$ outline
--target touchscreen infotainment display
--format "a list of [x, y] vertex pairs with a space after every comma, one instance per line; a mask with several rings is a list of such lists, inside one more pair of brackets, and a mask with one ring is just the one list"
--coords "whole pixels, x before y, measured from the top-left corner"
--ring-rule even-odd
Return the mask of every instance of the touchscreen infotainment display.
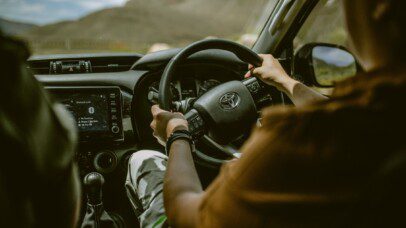
[[92, 132], [103, 131], [101, 132], [109, 131], [109, 115], [107, 95], [105, 94], [91, 94], [93, 93], [85, 94], [69, 94], [63, 93], [57, 95], [58, 101], [66, 106], [67, 108], [72, 114], [75, 117], [79, 131], [84, 132]]
[[47, 87], [47, 89], [57, 101], [63, 104], [72, 114], [76, 121], [80, 136], [80, 141], [109, 140], [123, 140], [121, 104], [121, 90], [117, 87]]

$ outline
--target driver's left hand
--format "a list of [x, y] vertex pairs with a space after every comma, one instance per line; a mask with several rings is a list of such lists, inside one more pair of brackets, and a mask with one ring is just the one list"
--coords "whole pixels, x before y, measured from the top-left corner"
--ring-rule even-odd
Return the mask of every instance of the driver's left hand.
[[174, 131], [179, 130], [188, 130], [188, 123], [183, 114], [179, 113], [174, 113], [170, 112], [160, 109], [158, 105], [151, 106], [151, 111], [153, 118], [153, 120], [150, 125], [153, 130], [153, 134], [157, 139], [160, 144], [164, 145], [169, 137]]

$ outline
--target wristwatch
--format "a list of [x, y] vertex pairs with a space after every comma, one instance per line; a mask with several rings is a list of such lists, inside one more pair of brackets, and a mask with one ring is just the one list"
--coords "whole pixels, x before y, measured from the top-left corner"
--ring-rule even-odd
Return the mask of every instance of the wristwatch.
[[191, 148], [191, 152], [194, 152], [195, 148], [195, 146], [192, 135], [188, 130], [176, 130], [170, 135], [167, 141], [165, 149], [166, 155], [170, 156], [169, 155], [170, 148], [174, 141], [178, 140], [179, 139], [183, 139], [189, 142], [190, 148]]

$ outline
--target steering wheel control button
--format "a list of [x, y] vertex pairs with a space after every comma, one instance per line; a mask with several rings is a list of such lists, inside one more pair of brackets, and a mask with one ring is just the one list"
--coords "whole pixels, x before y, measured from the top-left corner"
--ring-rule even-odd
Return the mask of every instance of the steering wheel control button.
[[111, 129], [112, 132], [116, 134], [120, 132], [120, 128], [117, 126], [113, 126]]
[[195, 119], [195, 120], [199, 125], [203, 125], [203, 119], [199, 116], [198, 115]]
[[261, 90], [261, 86], [257, 79], [254, 77], [247, 79], [243, 81], [243, 83], [248, 89], [253, 96], [257, 95]]
[[256, 80], [255, 82], [249, 85], [249, 89], [251, 93], [257, 94], [259, 92], [260, 88], [260, 86], [258, 82]]
[[204, 124], [205, 124], [203, 120], [196, 110], [192, 109], [192, 110], [188, 112], [185, 116], [189, 124], [189, 131], [191, 132], [193, 139], [196, 139], [200, 137], [205, 134]]

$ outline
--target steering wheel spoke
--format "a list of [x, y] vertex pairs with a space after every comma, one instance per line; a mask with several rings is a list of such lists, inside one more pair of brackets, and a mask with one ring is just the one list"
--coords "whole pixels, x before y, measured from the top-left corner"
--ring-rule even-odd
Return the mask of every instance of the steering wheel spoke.
[[244, 80], [243, 83], [247, 88], [250, 92], [253, 97], [254, 97], [258, 96], [263, 88], [263, 87], [260, 83], [258, 79], [254, 77], [250, 77], [250, 78]]
[[266, 84], [260, 80], [255, 77], [251, 77], [249, 78], [242, 81], [242, 82], [247, 88], [249, 90], [254, 101], [257, 106], [257, 107], [261, 107], [261, 104], [264, 100], [265, 99], [270, 96], [269, 92], [271, 91], [270, 86]]
[[204, 120], [203, 119], [200, 115], [196, 109], [193, 109], [191, 110], [185, 114], [185, 117], [188, 122], [189, 126], [189, 130], [191, 133], [194, 139], [198, 139], [206, 133], [205, 124]]

